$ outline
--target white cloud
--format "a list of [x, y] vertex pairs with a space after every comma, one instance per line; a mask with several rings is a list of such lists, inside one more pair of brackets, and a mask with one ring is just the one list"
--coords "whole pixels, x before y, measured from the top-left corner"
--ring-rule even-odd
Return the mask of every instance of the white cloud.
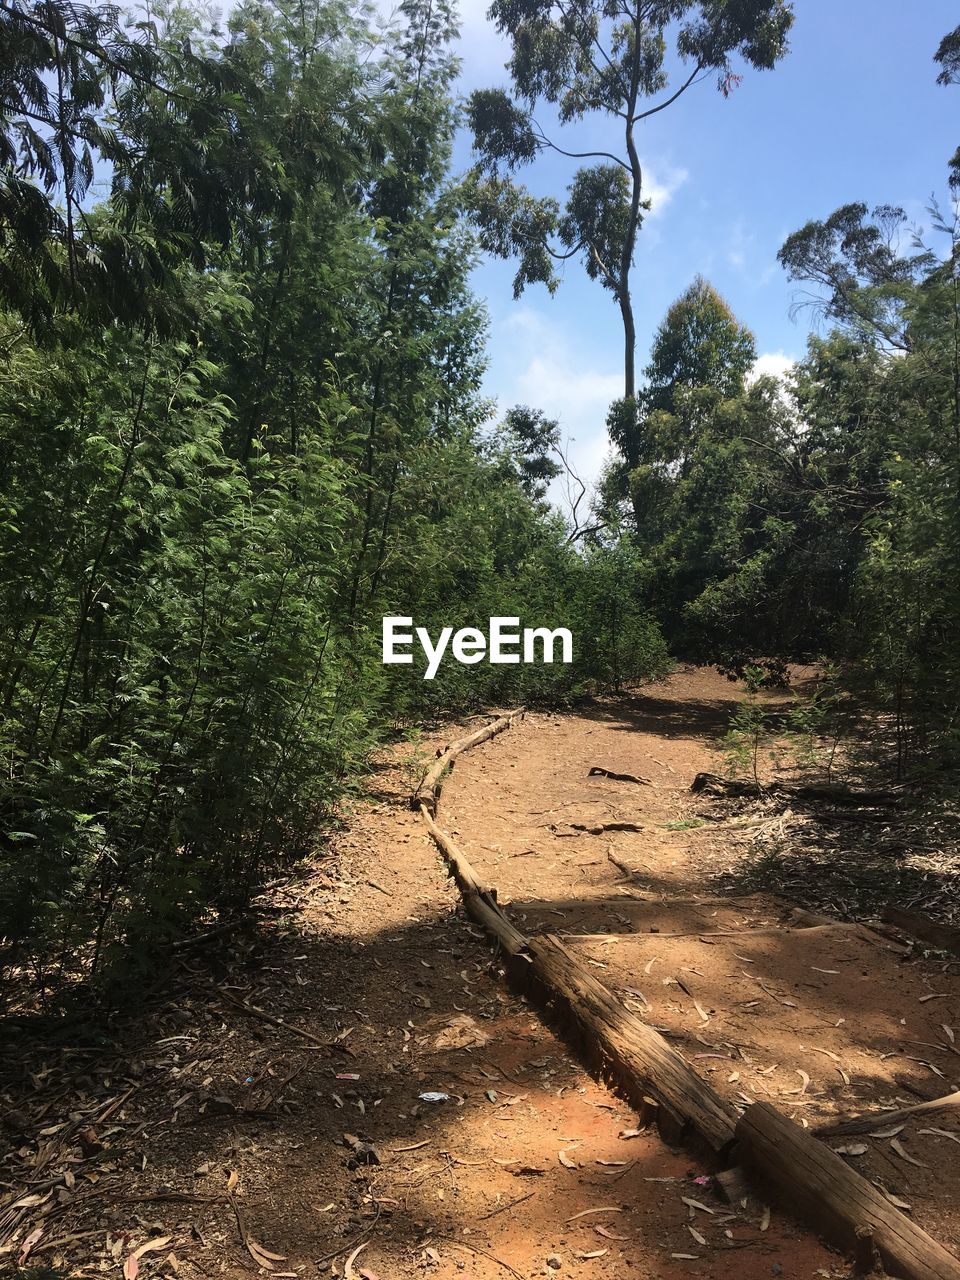
[[644, 198], [650, 201], [651, 207], [645, 216], [649, 220], [659, 217], [670, 203], [674, 195], [689, 179], [689, 172], [683, 168], [670, 168], [662, 174], [646, 165], [644, 174], [643, 191]]
[[754, 237], [746, 232], [742, 221], [738, 219], [729, 236], [726, 251], [727, 263], [736, 270], [741, 271], [747, 267], [748, 253], [752, 248]]
[[[571, 465], [589, 487], [597, 480], [610, 448], [605, 423], [610, 403], [622, 395], [623, 377], [616, 354], [605, 367], [594, 366], [568, 333], [536, 307], [520, 306], [500, 325], [500, 335], [494, 334], [495, 349], [505, 340], [509, 354], [494, 352], [493, 368], [501, 373], [489, 390], [497, 399], [499, 415], [517, 403], [540, 409], [559, 422]], [[504, 377], [505, 365], [513, 370]], [[554, 496], [561, 502], [560, 491]]]
[[531, 403], [542, 408], [551, 415], [592, 426], [598, 421], [604, 422], [610, 402], [622, 393], [622, 375], [618, 373], [606, 373], [595, 370], [580, 370], [573, 368], [568, 360], [561, 361], [555, 358], [535, 357], [516, 383], [522, 395]]
[[756, 359], [747, 380], [751, 382], [762, 376], [771, 376], [782, 378], [794, 369], [797, 360], [782, 351], [762, 354]]

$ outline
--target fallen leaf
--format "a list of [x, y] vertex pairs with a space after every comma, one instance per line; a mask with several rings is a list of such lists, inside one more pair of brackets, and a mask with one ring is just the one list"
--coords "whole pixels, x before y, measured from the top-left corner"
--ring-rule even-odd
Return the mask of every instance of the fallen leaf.
[[569, 1169], [575, 1169], [578, 1167], [575, 1161], [569, 1157], [565, 1151], [561, 1150], [558, 1154], [559, 1162], [565, 1167]]
[[565, 1220], [567, 1223], [572, 1222], [586, 1216], [597, 1213], [602, 1213], [611, 1212], [618, 1213], [623, 1211], [619, 1206], [605, 1206], [581, 1211]]
[[768, 1230], [770, 1224], [771, 1214], [770, 1208], [768, 1206], [764, 1206], [763, 1214], [759, 1226], [760, 1231], [764, 1232]]
[[28, 1235], [23, 1242], [20, 1249], [19, 1262], [22, 1264], [27, 1258], [34, 1246], [38, 1243], [44, 1232], [43, 1226], [37, 1228]]
[[594, 1231], [599, 1235], [610, 1240], [621, 1241], [628, 1239], [627, 1236], [618, 1234], [613, 1232], [601, 1225], [594, 1226]]
[[835, 1053], [824, 1048], [813, 1046], [809, 1046], [808, 1051], [822, 1054], [829, 1057], [836, 1062], [840, 1062], [841, 1058]]
[[226, 1189], [229, 1194], [236, 1189], [239, 1181], [239, 1176], [236, 1170], [231, 1170], [229, 1174]]
[[836, 1153], [852, 1157], [858, 1157], [867, 1153], [868, 1147], [864, 1144], [851, 1144], [833, 1148]]
[[918, 1130], [918, 1134], [935, 1135], [949, 1139], [960, 1144], [960, 1135], [938, 1128], [927, 1128]]
[[137, 1260], [147, 1253], [157, 1251], [166, 1247], [171, 1242], [172, 1236], [165, 1236], [152, 1239], [135, 1250], [133, 1255]]
[[889, 1128], [870, 1132], [867, 1136], [877, 1139], [890, 1139], [899, 1135], [906, 1126], [901, 1124]]
[[136, 1280], [139, 1273], [139, 1261], [135, 1254], [130, 1254], [125, 1261], [123, 1271], [124, 1280]]
[[490, 1035], [479, 1026], [474, 1018], [466, 1014], [461, 1014], [447, 1019], [447, 1025], [436, 1035], [433, 1045], [435, 1051], [447, 1049], [461, 1050], [484, 1046], [491, 1040]]
[[698, 1231], [687, 1223], [687, 1229], [688, 1231], [698, 1244], [706, 1246], [707, 1242], [706, 1238]]
[[353, 1268], [353, 1264], [359, 1255], [367, 1246], [368, 1242], [364, 1242], [353, 1250], [346, 1260], [344, 1266], [344, 1280], [357, 1280], [357, 1274]]
[[710, 1215], [715, 1215], [715, 1210], [698, 1201], [681, 1195], [682, 1202], [692, 1208], [706, 1213]]
[[269, 1251], [255, 1241], [251, 1240], [247, 1240], [246, 1245], [247, 1249], [254, 1261], [268, 1271], [273, 1271], [272, 1261], [286, 1261], [286, 1256], [273, 1253]]
[[890, 1142], [891, 1148], [900, 1156], [909, 1163], [915, 1166], [924, 1168], [929, 1167], [923, 1162], [909, 1155], [897, 1138], [893, 1138]]

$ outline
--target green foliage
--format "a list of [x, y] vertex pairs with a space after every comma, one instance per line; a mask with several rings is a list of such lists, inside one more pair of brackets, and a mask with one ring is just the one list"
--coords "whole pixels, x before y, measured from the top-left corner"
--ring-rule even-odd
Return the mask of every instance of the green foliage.
[[560, 427], [557, 421], [547, 418], [543, 411], [515, 405], [506, 414], [500, 429], [500, 435], [504, 448], [515, 456], [519, 482], [526, 493], [537, 500], [544, 499], [550, 482], [561, 474], [562, 468], [556, 458], [559, 454]]
[[765, 673], [760, 666], [747, 666], [742, 674], [748, 693], [748, 698], [740, 703], [732, 717], [724, 741], [726, 767], [731, 773], [748, 772], [756, 786], [760, 789], [759, 763], [760, 749], [770, 725], [770, 712], [759, 702], [757, 694], [764, 683]]
[[[931, 207], [932, 243], [909, 231], [902, 209], [851, 203], [791, 234], [779, 254], [790, 278], [813, 288], [814, 306], [837, 326], [825, 337], [811, 337], [806, 357], [784, 382], [746, 377], [755, 352], [751, 338], [709, 286], [699, 281], [670, 311], [655, 338], [645, 389], [613, 406], [608, 424], [619, 453], [604, 482], [600, 508], [610, 527], [630, 528], [648, 575], [650, 601], [674, 650], [740, 674], [762, 662], [774, 676], [790, 661], [830, 658], [843, 666], [843, 684], [880, 712], [877, 746], [888, 751], [897, 777], [934, 758], [950, 766], [960, 761], [960, 599], [956, 587], [960, 565], [960, 212], [953, 187], [950, 208]], [[814, 704], [794, 711], [793, 740], [809, 763], [827, 740], [825, 766], [830, 772], [845, 728], [846, 705], [838, 693], [821, 693]], [[742, 711], [732, 741], [741, 768], [749, 767], [761, 725], [754, 707]], [[942, 84], [954, 81], [955, 31], [938, 50]]]
[[[514, 294], [537, 282], [554, 291], [559, 283], [553, 262], [579, 256], [589, 277], [602, 283], [619, 306], [624, 328], [624, 399], [631, 400], [636, 393], [634, 369], [635, 325], [631, 295], [631, 277], [636, 241], [648, 203], [637, 142], [637, 127], [678, 99], [706, 73], [715, 73], [718, 90], [726, 97], [742, 77], [733, 68], [739, 61], [757, 69], [770, 69], [785, 55], [793, 8], [782, 0], [697, 0], [645, 0], [630, 10], [591, 0], [570, 7], [552, 0], [494, 0], [489, 13], [500, 32], [510, 40], [512, 96], [500, 89], [474, 91], [467, 108], [478, 160], [467, 188], [486, 250], [519, 261]], [[553, 197], [537, 198], [512, 178], [513, 171], [532, 162], [545, 150], [593, 162], [575, 171], [564, 210]], [[587, 116], [597, 115], [614, 123], [623, 148], [614, 151], [590, 142], [586, 151], [564, 138], [563, 146], [538, 123], [545, 111], [555, 120], [557, 137]]]
[[609, 423], [612, 437], [631, 469], [646, 463], [668, 473], [685, 467], [703, 424], [723, 402], [744, 396], [746, 377], [757, 356], [754, 335], [737, 321], [724, 299], [699, 275], [668, 311], [653, 340], [650, 360], [644, 372], [646, 385], [631, 406], [624, 404], [612, 413]]
[[797, 697], [786, 718], [787, 738], [798, 764], [805, 769], [822, 769], [827, 783], [831, 784], [838, 752], [842, 741], [851, 728], [853, 710], [848, 693], [844, 687], [843, 674], [839, 667], [825, 661], [821, 666], [816, 686], [810, 695]]
[[[402, 724], [495, 701], [541, 699], [655, 673], [666, 663], [663, 641], [629, 579], [599, 548], [582, 556], [542, 495], [556, 472], [557, 426], [535, 409], [514, 409], [494, 434], [480, 393], [485, 318], [466, 283], [476, 252], [448, 166], [457, 116], [453, 98], [455, 17], [446, 3], [406, 0], [383, 37], [338, 0], [235, 7], [226, 36], [176, 5], [129, 31], [114, 10], [15, 5], [4, 8], [3, 190], [14, 204], [0, 207], [0, 743], [4, 767], [0, 784], [0, 964], [50, 974], [139, 973], [200, 917], [242, 909], [269, 871], [298, 859], [359, 781], [370, 748]], [[574, 666], [468, 668], [445, 662], [436, 681], [380, 662], [380, 617], [407, 612], [435, 631], [514, 612], [527, 625], [571, 626], [582, 643]], [[110, 164], [108, 195], [92, 205], [82, 175], [104, 160]]]
[[654, 337], [649, 365], [646, 370], [647, 387], [644, 398], [649, 410], [668, 412], [674, 409], [678, 394], [682, 389], [713, 388], [726, 399], [743, 393], [746, 378], [757, 356], [754, 335], [738, 322], [726, 302], [708, 282], [699, 276], [671, 307]]

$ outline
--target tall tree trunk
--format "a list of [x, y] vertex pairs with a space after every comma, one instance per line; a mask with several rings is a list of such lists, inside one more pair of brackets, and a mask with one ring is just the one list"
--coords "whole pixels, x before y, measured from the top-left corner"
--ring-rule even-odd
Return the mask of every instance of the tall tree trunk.
[[629, 216], [620, 263], [617, 295], [624, 329], [624, 399], [633, 400], [636, 394], [635, 353], [636, 335], [630, 288], [630, 276], [640, 219], [643, 179], [643, 172], [634, 137], [636, 104], [639, 91], [639, 61], [635, 55], [631, 72], [630, 91], [626, 107], [625, 138], [631, 174], [631, 195]]

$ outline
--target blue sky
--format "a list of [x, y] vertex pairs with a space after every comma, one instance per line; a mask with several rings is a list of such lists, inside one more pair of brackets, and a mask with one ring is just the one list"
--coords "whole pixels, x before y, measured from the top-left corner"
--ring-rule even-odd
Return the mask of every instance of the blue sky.
[[[796, 0], [790, 54], [773, 72], [746, 71], [739, 87], [725, 100], [708, 79], [645, 125], [639, 143], [654, 207], [641, 232], [634, 279], [639, 366], [644, 365], [651, 336], [669, 305], [698, 272], [709, 278], [755, 335], [765, 368], [776, 370], [803, 354], [811, 316], [790, 317], [796, 294], [775, 259], [785, 235], [851, 200], [900, 204], [922, 226], [931, 194], [945, 195], [946, 163], [960, 141], [960, 87], [938, 87], [932, 57], [940, 40], [959, 21], [956, 0]], [[622, 340], [617, 309], [610, 296], [571, 262], [554, 297], [539, 285], [513, 300], [511, 263], [484, 261], [474, 275], [474, 290], [487, 301], [491, 324], [486, 389], [502, 409], [524, 402], [559, 416], [581, 475], [593, 479], [606, 456], [605, 410], [622, 388]], [[503, 66], [509, 51], [485, 16], [489, 0], [462, 0], [461, 89], [509, 84]], [[547, 156], [520, 175], [536, 192], [562, 195], [578, 162]], [[577, 127], [565, 149], [578, 150], [619, 141], [617, 120]], [[455, 155], [460, 167], [469, 163], [466, 138]]]

